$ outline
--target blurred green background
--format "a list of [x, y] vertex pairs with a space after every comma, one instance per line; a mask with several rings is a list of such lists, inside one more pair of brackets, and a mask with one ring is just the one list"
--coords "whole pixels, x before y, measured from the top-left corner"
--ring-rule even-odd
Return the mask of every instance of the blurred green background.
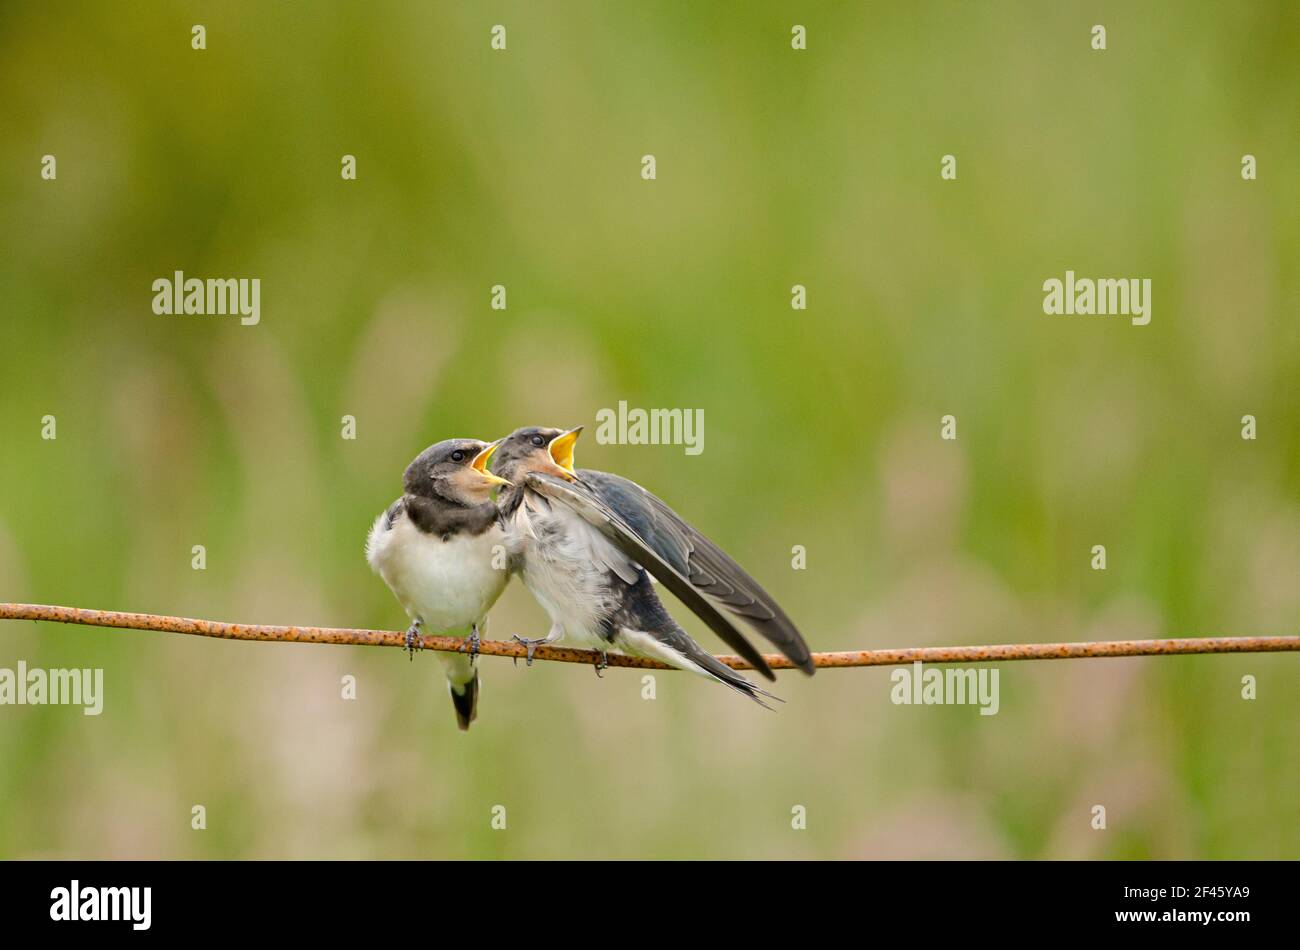
[[[4, 3], [0, 16], [0, 598], [257, 622], [404, 628], [404, 613], [361, 556], [369, 523], [399, 493], [402, 468], [424, 445], [449, 436], [497, 437], [522, 424], [588, 425], [578, 464], [622, 473], [650, 487], [736, 556], [781, 600], [817, 649], [1300, 631], [1300, 124], [1300, 22], [1294, 3], [412, 3]], [[478, 723], [459, 735], [435, 659], [367, 648], [243, 643], [28, 623], [2, 623], [0, 664], [105, 668], [105, 713], [93, 719], [70, 707], [0, 707], [0, 855], [8, 857], [792, 857], [1255, 858], [1300, 856], [1300, 657], [1259, 655], [1009, 664], [1001, 668], [1001, 712], [891, 705], [887, 668], [781, 676], [776, 714], [690, 676], [664, 673], [646, 702], [638, 673], [486, 660]], [[1153, 322], [1043, 315], [1041, 285], [1065, 273], [1153, 279]], [[262, 321], [153, 315], [151, 282], [179, 268], [192, 277], [260, 277]], [[705, 451], [595, 443], [595, 411], [618, 405], [704, 409]], [[493, 637], [546, 632], [542, 610], [514, 583], [491, 616]], [[939, 440], [940, 416], [958, 417], [958, 441]], [[674, 602], [677, 615], [713, 649], [719, 643]], [[1107, 545], [1109, 569], [1089, 569], [1091, 545]], [[508, 287], [508, 310], [489, 309], [490, 286]], [[808, 27], [808, 50], [789, 48], [793, 23]], [[940, 180], [942, 155], [958, 157], [958, 180]], [[507, 26], [507, 51], [489, 49], [492, 25]], [[793, 284], [808, 286], [808, 310], [790, 309]], [[357, 156], [358, 180], [340, 180], [342, 155]], [[1089, 48], [1094, 23], [1108, 27], [1108, 50]], [[190, 830], [192, 805], [207, 807], [208, 830]], [[42, 155], [57, 156], [57, 181], [40, 179]], [[1259, 180], [1241, 180], [1245, 153], [1258, 157]], [[1259, 439], [1239, 437], [1245, 413], [1258, 417]], [[1258, 700], [1240, 698], [1243, 675], [1258, 677]], [[1089, 827], [1093, 804], [1107, 806], [1108, 829]], [[43, 415], [57, 416], [57, 441], [40, 439]], [[192, 545], [207, 546], [207, 571], [191, 569]], [[645, 153], [657, 156], [657, 181], [639, 177]], [[343, 414], [357, 417], [357, 440], [339, 437]], [[207, 50], [190, 49], [194, 23], [206, 25]], [[346, 674], [358, 677], [358, 699], [339, 698]], [[791, 569], [792, 546], [807, 547], [807, 570]], [[489, 826], [495, 804], [507, 806], [508, 829]], [[807, 830], [791, 829], [793, 806], [806, 806]]]

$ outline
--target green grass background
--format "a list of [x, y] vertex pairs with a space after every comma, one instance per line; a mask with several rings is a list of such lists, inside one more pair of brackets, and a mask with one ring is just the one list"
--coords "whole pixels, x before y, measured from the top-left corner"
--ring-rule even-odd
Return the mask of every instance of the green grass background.
[[[402, 467], [425, 445], [448, 436], [497, 437], [522, 424], [591, 425], [602, 406], [703, 408], [706, 450], [579, 443], [579, 464], [624, 473], [653, 489], [734, 554], [783, 602], [816, 649], [1181, 635], [1300, 633], [1300, 267], [1300, 21], [1293, 3], [479, 3], [413, 2], [4, 3], [0, 22], [0, 598], [269, 623], [403, 627], [402, 611], [361, 557], [368, 523], [399, 493]], [[103, 666], [107, 708], [97, 719], [65, 707], [0, 707], [0, 855], [8, 857], [786, 857], [1255, 858], [1300, 856], [1297, 658], [1286, 654], [1004, 665], [1001, 713], [891, 706], [887, 669], [781, 676], [776, 714], [681, 673], [658, 676], [656, 701], [641, 700], [638, 674], [485, 659], [479, 722], [459, 735], [434, 659], [363, 648], [229, 643], [147, 633], [11, 623], [0, 625], [0, 665]], [[262, 278], [262, 322], [152, 314], [150, 282], [173, 272]], [[1153, 322], [1043, 315], [1042, 281], [1065, 273], [1153, 280]], [[544, 633], [544, 614], [515, 584], [492, 615], [492, 635]], [[940, 156], [957, 155], [959, 180], [940, 181]], [[1091, 545], [1107, 545], [1109, 569], [1089, 570]], [[341, 155], [357, 155], [359, 180], [340, 180]], [[807, 25], [808, 50], [790, 50], [791, 24]], [[808, 311], [789, 308], [792, 284], [808, 286]], [[958, 417], [957, 442], [937, 438], [945, 413]], [[508, 311], [488, 309], [495, 283], [508, 286]], [[41, 155], [57, 156], [58, 181], [40, 180]], [[1258, 156], [1259, 180], [1240, 179], [1244, 153]], [[1108, 27], [1108, 50], [1090, 49], [1092, 24]], [[507, 25], [508, 50], [488, 48], [495, 23]], [[1258, 417], [1258, 441], [1239, 438], [1245, 413]], [[207, 571], [191, 570], [191, 545], [207, 546]], [[357, 416], [358, 439], [340, 439], [341, 415]], [[640, 180], [644, 153], [657, 156], [658, 180]], [[190, 830], [192, 805], [207, 807], [208, 830]], [[1258, 700], [1239, 698], [1243, 675], [1258, 677]], [[192, 24], [207, 26], [207, 50], [190, 49]], [[39, 438], [44, 414], [58, 417], [57, 441]], [[359, 678], [357, 701], [339, 699], [346, 674]], [[807, 570], [791, 570], [792, 546], [807, 547]], [[1107, 830], [1089, 827], [1094, 804], [1107, 807]], [[489, 826], [496, 804], [507, 806], [507, 830]], [[791, 829], [793, 806], [806, 806], [807, 830]]]

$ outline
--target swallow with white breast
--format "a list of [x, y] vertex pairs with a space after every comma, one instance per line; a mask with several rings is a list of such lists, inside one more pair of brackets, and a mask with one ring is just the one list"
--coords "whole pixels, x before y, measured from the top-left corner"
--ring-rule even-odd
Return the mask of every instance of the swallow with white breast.
[[459, 727], [464, 732], [476, 717], [480, 682], [474, 658], [487, 615], [509, 580], [505, 528], [490, 492], [509, 483], [486, 468], [499, 444], [470, 439], [450, 439], [429, 446], [404, 471], [404, 494], [373, 522], [366, 544], [366, 560], [389, 586], [411, 619], [406, 646], [413, 651], [421, 630], [433, 635], [466, 637], [467, 654], [440, 653]]

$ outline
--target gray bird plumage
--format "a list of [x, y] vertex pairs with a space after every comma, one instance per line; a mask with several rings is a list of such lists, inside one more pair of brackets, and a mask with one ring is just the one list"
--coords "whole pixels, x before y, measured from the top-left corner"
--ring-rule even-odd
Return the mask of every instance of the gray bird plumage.
[[612, 511], [619, 515], [643, 542], [708, 598], [746, 621], [801, 669], [811, 676], [815, 669], [809, 649], [796, 627], [777, 603], [739, 564], [652, 493], [626, 478], [599, 471], [579, 469], [577, 483], [586, 487]]
[[582, 475], [605, 475], [582, 470], [579, 481], [568, 481], [544, 473], [532, 472], [525, 477], [525, 486], [562, 504], [600, 531], [635, 564], [642, 567], [658, 580], [766, 678], [776, 679], [762, 655], [713, 605], [697, 586], [655, 545], [649, 544], [632, 525], [632, 521], [622, 510], [629, 507], [624, 498], [618, 497], [612, 505], [598, 494]]
[[809, 674], [813, 670], [810, 653], [798, 630], [771, 597], [739, 565], [659, 499], [635, 483], [612, 474], [572, 468], [572, 445], [578, 430], [521, 429], [501, 442], [496, 472], [514, 483], [498, 500], [508, 525], [523, 582], [550, 613], [553, 625], [545, 643], [563, 637], [602, 650], [609, 646], [660, 659], [714, 678], [760, 702], [759, 695], [770, 696], [698, 646], [664, 609], [649, 579], [658, 579], [764, 677], [776, 678], [761, 654], [719, 610], [741, 617]]

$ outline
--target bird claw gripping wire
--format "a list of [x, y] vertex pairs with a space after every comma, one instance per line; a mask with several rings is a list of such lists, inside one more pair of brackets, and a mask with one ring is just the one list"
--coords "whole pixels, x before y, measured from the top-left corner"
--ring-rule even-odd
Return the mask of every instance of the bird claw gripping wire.
[[474, 665], [479, 654], [480, 648], [481, 640], [477, 625], [473, 625], [471, 635], [466, 640], [464, 646], [460, 649], [463, 651], [467, 649], [470, 654], [471, 667]]
[[405, 648], [408, 652], [409, 658], [413, 660], [415, 651], [423, 649], [420, 638], [422, 625], [420, 620], [416, 618], [411, 624], [406, 631], [404, 640]]
[[[545, 638], [533, 639], [524, 638], [516, 635], [511, 639], [525, 646], [526, 650], [526, 665], [530, 667], [533, 661], [536, 646], [540, 643], [546, 642]], [[513, 657], [514, 661], [517, 666], [517, 657]]]

